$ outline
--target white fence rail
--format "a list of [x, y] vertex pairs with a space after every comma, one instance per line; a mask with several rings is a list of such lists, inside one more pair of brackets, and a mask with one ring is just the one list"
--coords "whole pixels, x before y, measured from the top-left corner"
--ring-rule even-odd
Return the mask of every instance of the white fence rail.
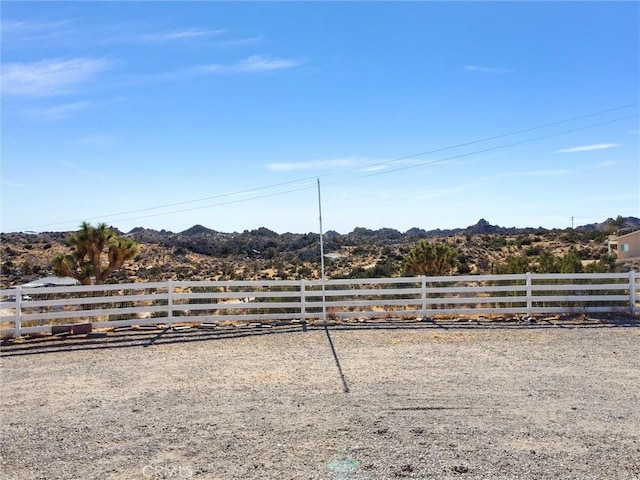
[[[305, 322], [323, 319], [323, 295], [320, 281], [275, 281], [178, 281], [91, 286], [15, 288], [0, 290], [0, 336], [7, 337], [37, 333], [84, 332], [96, 328], [185, 323], [193, 324], [255, 322], [276, 323]], [[378, 318], [396, 319], [447, 315], [526, 315], [564, 313], [591, 313], [596, 312], [638, 314], [640, 273], [632, 272], [626, 273], [604, 274], [532, 274], [356, 279], [327, 280], [325, 287], [325, 304], [328, 317], [357, 319]]]

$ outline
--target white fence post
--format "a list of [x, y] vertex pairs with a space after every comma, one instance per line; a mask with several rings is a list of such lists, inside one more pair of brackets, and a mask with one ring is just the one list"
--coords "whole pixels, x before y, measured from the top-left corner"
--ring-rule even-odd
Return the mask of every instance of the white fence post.
[[301, 303], [300, 307], [301, 311], [301, 320], [302, 322], [306, 322], [306, 300], [305, 291], [306, 293], [305, 286], [305, 280], [301, 278], [300, 287], [300, 303]]
[[168, 325], [171, 329], [173, 326], [173, 282], [171, 278], [167, 283], [168, 297], [167, 311]]
[[426, 312], [427, 308], [427, 299], [426, 295], [427, 291], [426, 282], [426, 276], [423, 275], [421, 278], [421, 288], [422, 310], [422, 316], [423, 320], [427, 318]]
[[629, 279], [630, 301], [630, 307], [631, 315], [634, 316], [636, 315], [636, 287], [635, 278], [636, 272], [632, 269], [629, 274]]
[[532, 277], [531, 272], [526, 272], [526, 286], [527, 308], [527, 317], [531, 317], [533, 312], [532, 283]]
[[[0, 288], [0, 323], [16, 337], [41, 332], [50, 332], [52, 319], [56, 324], [78, 318], [95, 319], [95, 328], [127, 326], [158, 322], [173, 328], [177, 320], [194, 323], [227, 318], [239, 321], [301, 321], [304, 329], [308, 321], [318, 316], [318, 308], [326, 308], [324, 294], [322, 304], [318, 300], [317, 280], [300, 280], [282, 282], [286, 290], [270, 290], [278, 282], [181, 282], [173, 280], [140, 284], [57, 287], [39, 290], [26, 287]], [[330, 305], [335, 306], [337, 316], [348, 318], [355, 312], [363, 317], [378, 318], [394, 315], [405, 317], [421, 315], [426, 318], [430, 311], [453, 315], [480, 314], [525, 314], [532, 314], [591, 312], [622, 312], [637, 317], [640, 313], [640, 278], [638, 272], [631, 271], [627, 273], [549, 274], [537, 273], [451, 277], [416, 276], [409, 278], [334, 280]], [[133, 291], [118, 302], [114, 294], [122, 290]], [[127, 319], [110, 321], [125, 314]], [[307, 282], [310, 286], [309, 299], [306, 290]], [[162, 306], [162, 295], [168, 304]], [[261, 298], [274, 299], [262, 302]], [[252, 300], [246, 304], [245, 297]], [[307, 303], [311, 311], [307, 314]]]
[[21, 327], [22, 313], [21, 309], [22, 299], [22, 287], [18, 285], [15, 300], [16, 312], [15, 312], [14, 335], [16, 337], [21, 337]]

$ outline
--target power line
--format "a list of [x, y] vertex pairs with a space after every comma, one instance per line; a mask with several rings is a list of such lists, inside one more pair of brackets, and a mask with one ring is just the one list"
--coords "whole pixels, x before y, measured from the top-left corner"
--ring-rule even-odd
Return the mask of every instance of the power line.
[[[129, 221], [155, 217], [180, 213], [228, 205], [262, 199], [286, 194], [309, 189], [314, 187], [311, 185], [298, 188], [262, 195], [240, 199], [231, 200], [224, 202], [195, 207], [167, 212], [161, 212], [159, 213], [119, 219], [117, 221]], [[254, 189], [257, 190], [263, 189], [268, 187]], [[92, 217], [95, 218], [104, 218], [102, 217]], [[309, 177], [313, 179], [318, 177]], [[71, 222], [62, 222], [66, 224]], [[286, 182], [290, 184], [294, 182]], [[192, 202], [184, 202], [188, 204]]]
[[395, 172], [434, 164], [456, 159], [511, 147], [571, 133], [625, 120], [638, 117], [637, 114], [586, 126], [546, 135], [511, 143], [488, 148], [444, 158], [410, 165], [389, 170], [379, 171], [361, 175], [360, 178], [386, 174]]
[[[104, 219], [168, 208], [211, 200], [241, 195], [305, 182], [339, 174], [335, 171], [323, 175], [306, 177], [270, 185], [190, 200], [116, 213], [74, 220], [29, 226], [20, 230], [28, 230], [45, 227], [74, 223], [87, 220]], [[638, 102], [573, 117], [528, 128], [474, 140], [436, 149], [360, 166], [357, 170], [385, 165], [401, 161], [490, 141], [511, 136], [530, 132], [632, 107], [637, 106]], [[421, 163], [359, 175], [356, 179], [385, 174], [434, 164], [478, 154], [510, 147], [600, 126], [632, 118], [639, 117], [638, 114], [576, 128], [560, 132], [484, 149]], [[313, 188], [312, 183], [306, 186], [273, 193], [226, 201], [202, 206], [125, 218], [119, 218], [118, 221], [128, 221], [167, 215], [261, 199]], [[347, 180], [337, 180], [328, 184], [340, 183]]]
[[567, 119], [532, 127], [494, 136], [462, 143], [456, 145], [410, 155], [390, 160], [382, 161], [365, 166], [370, 167], [377, 166], [427, 155], [465, 146], [468, 146], [510, 136], [550, 127], [595, 116], [604, 114], [638, 105], [638, 102], [633, 103], [622, 106], [596, 112], [574, 117]]
[[[599, 123], [542, 136], [480, 150], [473, 151], [444, 158], [383, 171], [364, 174], [347, 179], [330, 182], [324, 185], [332, 185], [378, 175], [382, 175], [404, 170], [426, 166], [447, 161], [511, 147], [571, 133], [621, 121], [632, 118], [638, 117], [638, 114], [624, 117]], [[174, 214], [203, 209], [262, 199], [315, 188], [314, 183], [310, 183], [302, 187], [241, 199], [236, 199], [218, 203], [161, 213], [119, 219], [119, 221], [129, 221]], [[296, 183], [301, 182], [299, 181], [286, 182], [280, 185]], [[263, 187], [250, 190], [255, 191], [271, 187]]]
[[[249, 193], [293, 184], [311, 180], [317, 178], [317, 176], [308, 177], [266, 186], [229, 193], [216, 195], [197, 199], [172, 203], [154, 207], [150, 207], [117, 213], [60, 222], [38, 225], [24, 228], [30, 229], [79, 222], [89, 220], [102, 219], [155, 210], [193, 203], [222, 198], [241, 195]], [[250, 200], [254, 198], [262, 198], [278, 194], [279, 193], [256, 197], [251, 197], [247, 199], [238, 199], [233, 201], [225, 202], [216, 205], [223, 205]], [[175, 212], [161, 213], [126, 219], [119, 220], [132, 220], [140, 218], [144, 218], [169, 214]], [[196, 207], [189, 209], [179, 210], [174, 213], [178, 213], [208, 207]], [[296, 191], [299, 189], [289, 190]], [[283, 192], [288, 193], [289, 191]]]

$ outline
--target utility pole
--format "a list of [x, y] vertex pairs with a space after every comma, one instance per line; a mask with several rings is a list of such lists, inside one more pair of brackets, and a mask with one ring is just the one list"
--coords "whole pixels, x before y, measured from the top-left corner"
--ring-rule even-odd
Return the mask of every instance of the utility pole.
[[323, 239], [322, 213], [321, 206], [320, 181], [318, 177], [317, 181], [318, 193], [319, 224], [320, 234], [320, 244], [321, 266], [322, 299], [322, 307], [323, 321], [326, 331], [327, 329], [326, 302], [325, 269]]
[[321, 202], [320, 185], [320, 181], [318, 177], [317, 181], [318, 193], [319, 227], [320, 233], [321, 274], [322, 294], [322, 315], [325, 333], [333, 354], [336, 365], [342, 381], [344, 393], [349, 393], [350, 390], [343, 372], [341, 366], [336, 350], [329, 332], [327, 321], [326, 296], [325, 264], [324, 259], [323, 234]]

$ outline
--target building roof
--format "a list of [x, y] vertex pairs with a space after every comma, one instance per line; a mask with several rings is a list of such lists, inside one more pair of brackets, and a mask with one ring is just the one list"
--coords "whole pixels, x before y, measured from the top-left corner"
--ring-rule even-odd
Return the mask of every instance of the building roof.
[[622, 235], [616, 237], [617, 240], [622, 239], [626, 237], [633, 236], [640, 234], [640, 230], [638, 230], [636, 231]]

